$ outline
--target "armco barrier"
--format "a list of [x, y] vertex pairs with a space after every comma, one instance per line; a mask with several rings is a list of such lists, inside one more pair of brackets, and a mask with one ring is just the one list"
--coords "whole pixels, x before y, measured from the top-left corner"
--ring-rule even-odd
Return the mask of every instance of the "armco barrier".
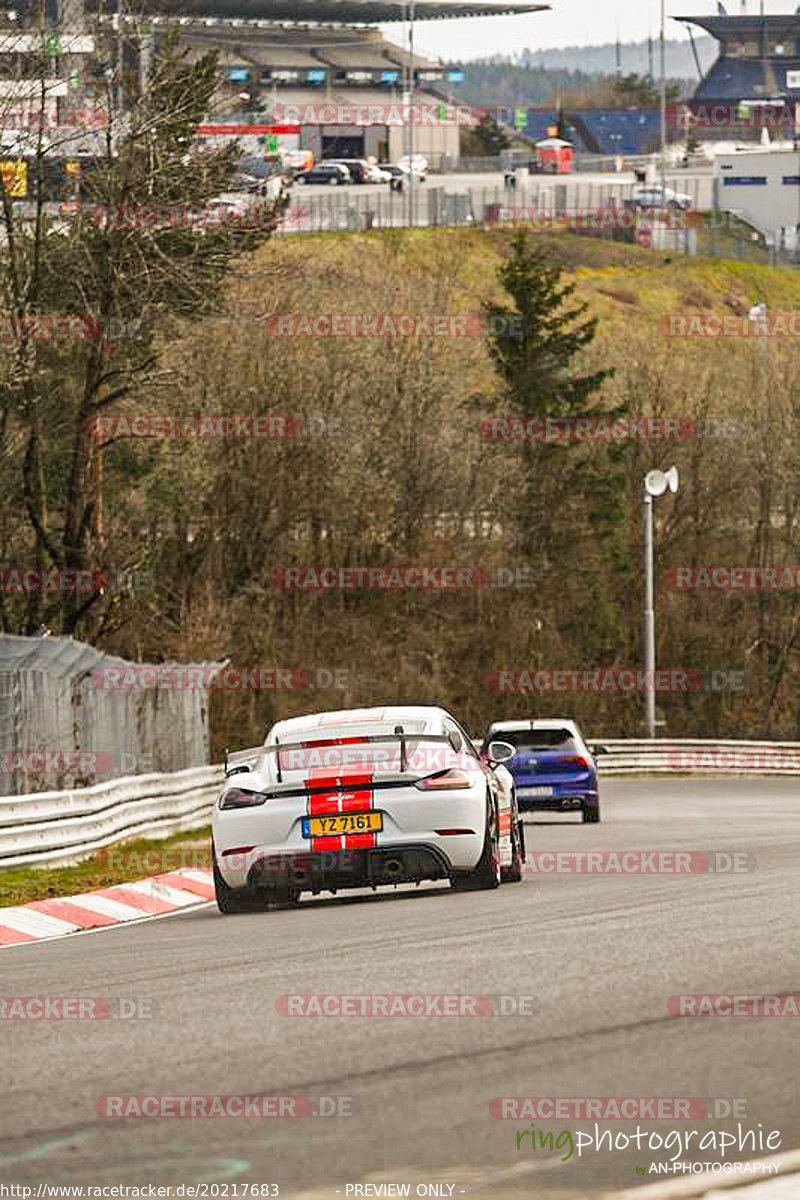
[[156, 838], [209, 824], [214, 800], [225, 777], [222, 766], [207, 766], [173, 773], [141, 775], [104, 783], [86, 789], [0, 797], [0, 868], [25, 865], [49, 866], [73, 863], [90, 856], [104, 846], [139, 837]]
[[591, 744], [604, 746], [609, 753], [597, 757], [599, 775], [606, 777], [629, 774], [717, 774], [751, 776], [769, 776], [800, 775], [800, 742], [689, 740], [620, 740], [597, 738]]
[[[209, 824], [214, 800], [224, 778], [223, 766], [211, 766], [172, 773], [137, 776], [81, 790], [0, 797], [0, 868], [24, 865], [46, 866], [76, 862], [113, 843], [138, 837], [156, 838]], [[800, 742], [689, 740], [641, 740], [597, 738], [590, 743], [605, 746], [609, 753], [598, 756], [598, 770], [603, 777], [643, 774], [683, 774], [761, 776], [800, 776]]]

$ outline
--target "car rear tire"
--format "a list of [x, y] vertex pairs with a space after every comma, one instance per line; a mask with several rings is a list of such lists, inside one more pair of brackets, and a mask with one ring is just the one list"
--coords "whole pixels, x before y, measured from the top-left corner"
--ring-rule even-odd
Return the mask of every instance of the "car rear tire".
[[583, 813], [583, 823], [599, 823], [600, 819], [599, 801], [588, 804], [584, 804], [582, 809]]
[[451, 876], [451, 886], [457, 891], [491, 890], [497, 888], [502, 881], [502, 873], [499, 858], [496, 824], [492, 816], [487, 824], [482, 854], [475, 868], [471, 871], [457, 873]]
[[220, 912], [227, 915], [263, 911], [265, 907], [259, 900], [255, 893], [248, 889], [232, 889], [224, 880], [219, 869], [215, 854], [213, 854], [212, 861], [216, 903]]

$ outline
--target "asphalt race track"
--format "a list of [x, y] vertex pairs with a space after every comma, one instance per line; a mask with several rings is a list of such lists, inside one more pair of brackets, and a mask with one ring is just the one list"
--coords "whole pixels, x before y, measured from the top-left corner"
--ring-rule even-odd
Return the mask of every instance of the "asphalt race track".
[[[670, 1159], [675, 1151], [574, 1149], [516, 1148], [516, 1131], [530, 1127], [530, 1119], [500, 1120], [490, 1115], [490, 1101], [503, 1097], [695, 1097], [738, 1106], [742, 1130], [781, 1134], [777, 1154], [800, 1148], [798, 1021], [787, 1017], [679, 1017], [668, 1012], [668, 997], [678, 993], [787, 994], [800, 991], [800, 802], [799, 780], [683, 780], [606, 782], [602, 789], [603, 821], [595, 827], [550, 814], [527, 818], [528, 850], [745, 852], [755, 858], [743, 872], [692, 875], [533, 873], [492, 893], [456, 894], [445, 886], [303, 901], [297, 910], [223, 918], [211, 905], [179, 915], [7, 950], [0, 954], [3, 996], [139, 997], [154, 1002], [152, 1019], [3, 1021], [0, 1181], [19, 1184], [279, 1184], [281, 1197], [346, 1197], [346, 1185], [371, 1183], [454, 1184], [452, 1195], [587, 1198], [668, 1178], [635, 1170]], [[275, 1006], [284, 994], [524, 995], [530, 1015], [394, 1017], [284, 1017]], [[301, 1118], [104, 1118], [95, 1114], [95, 1101], [106, 1095], [298, 1095], [337, 1115]], [[691, 1130], [737, 1133], [737, 1119], [603, 1121], [601, 1130]], [[593, 1133], [593, 1120], [535, 1120], [537, 1131]], [[697, 1149], [698, 1137], [681, 1161], [720, 1161], [719, 1151]], [[757, 1151], [727, 1152], [725, 1162], [766, 1158]]]

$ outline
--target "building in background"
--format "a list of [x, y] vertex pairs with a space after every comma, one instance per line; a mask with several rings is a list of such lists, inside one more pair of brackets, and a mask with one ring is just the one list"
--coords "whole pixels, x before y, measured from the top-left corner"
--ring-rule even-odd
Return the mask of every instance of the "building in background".
[[796, 105], [800, 103], [800, 13], [785, 15], [751, 14], [727, 15], [721, 3], [719, 16], [674, 17], [685, 25], [691, 37], [693, 25], [703, 30], [719, 41], [719, 56], [703, 76], [687, 106], [696, 119], [696, 132], [701, 140], [721, 140], [760, 141], [763, 128], [775, 136], [790, 140], [794, 137]]
[[[18, 2], [0, 18], [0, 105], [21, 109], [14, 119], [2, 122], [4, 135], [32, 99], [42, 53], [47, 58], [47, 124], [51, 125], [76, 108], [109, 108], [116, 99], [140, 87], [165, 36], [176, 29], [191, 58], [214, 48], [219, 54], [220, 76], [211, 120], [233, 124], [279, 124], [281, 106], [300, 107], [305, 116], [296, 135], [242, 143], [245, 153], [270, 154], [281, 148], [307, 147], [315, 157], [398, 158], [406, 151], [409, 136], [402, 121], [395, 124], [390, 114], [403, 106], [425, 105], [431, 112], [413, 131], [413, 150], [433, 158], [459, 156], [459, 120], [447, 109], [461, 72], [426, 59], [382, 36], [377, 24], [398, 24], [404, 31], [420, 21], [538, 12], [550, 7], [530, 0], [307, 0], [299, 11], [297, 0], [195, 0], [189, 5], [172, 0], [152, 0], [130, 12], [119, 0], [97, 3], [87, 0], [49, 0], [44, 24], [41, 6]], [[69, 154], [98, 154], [100, 140], [91, 129], [68, 146]], [[348, 121], [354, 107], [366, 111], [367, 117]]]

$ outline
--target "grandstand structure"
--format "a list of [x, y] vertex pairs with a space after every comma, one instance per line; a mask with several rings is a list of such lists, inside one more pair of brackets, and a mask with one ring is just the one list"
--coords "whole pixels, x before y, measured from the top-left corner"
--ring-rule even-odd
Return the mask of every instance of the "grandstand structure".
[[673, 18], [686, 25], [690, 32], [693, 25], [701, 28], [719, 42], [719, 55], [694, 92], [692, 103], [800, 100], [800, 78], [795, 77], [800, 70], [800, 13], [789, 15], [726, 15]]
[[[670, 18], [684, 24], [694, 45], [693, 26], [712, 36], [719, 44], [718, 56], [705, 75], [694, 52], [700, 81], [681, 112], [672, 108], [668, 116], [669, 140], [684, 139], [691, 114], [699, 140], [724, 140], [759, 141], [763, 129], [793, 138], [800, 95], [800, 6], [795, 14], [780, 15], [719, 12], [716, 16], [681, 16]], [[564, 114], [578, 149], [588, 153], [625, 156], [654, 153], [660, 146], [660, 109], [639, 110], [602, 109], [570, 110]], [[535, 139], [546, 137], [547, 129], [558, 119], [552, 109], [528, 109], [524, 132]]]
[[[673, 18], [685, 24], [692, 37], [692, 27], [697, 26], [719, 41], [719, 55], [709, 70], [702, 78], [687, 106], [699, 120], [699, 127], [714, 127], [722, 138], [727, 134], [745, 140], [749, 129], [757, 131], [764, 127], [794, 129], [795, 107], [800, 101], [800, 11], [789, 15], [750, 14], [728, 15], [720, 3], [720, 15]], [[734, 114], [729, 121], [725, 121], [725, 108]], [[711, 114], [716, 106], [720, 111], [718, 121]]]
[[[589, 109], [573, 110], [564, 111], [564, 133], [575, 145], [579, 152], [609, 156], [627, 156], [654, 153], [660, 146], [660, 109]], [[558, 115], [552, 108], [544, 109], [528, 109], [524, 132], [533, 139], [540, 140], [548, 136], [549, 129], [557, 123]]]
[[[391, 115], [422, 107], [428, 117], [413, 132], [413, 150], [430, 158], [457, 157], [463, 124], [453, 112], [454, 86], [464, 77], [461, 71], [415, 54], [410, 36], [408, 48], [384, 37], [377, 25], [395, 24], [483, 16], [533, 14], [551, 7], [536, 0], [142, 0], [128, 9], [122, 0], [47, 0], [48, 28], [42, 29], [40, 4], [22, 3], [16, 22], [10, 23], [8, 11], [0, 16], [0, 106], [24, 92], [34, 50], [46, 37], [52, 70], [45, 89], [56, 110], [104, 95], [110, 81], [143, 79], [162, 39], [176, 28], [190, 60], [212, 49], [217, 50], [220, 73], [212, 120], [232, 124], [298, 124], [297, 146], [311, 150], [315, 158], [371, 156], [394, 159], [405, 153], [408, 131]], [[284, 110], [301, 114], [298, 122], [281, 121]]]

